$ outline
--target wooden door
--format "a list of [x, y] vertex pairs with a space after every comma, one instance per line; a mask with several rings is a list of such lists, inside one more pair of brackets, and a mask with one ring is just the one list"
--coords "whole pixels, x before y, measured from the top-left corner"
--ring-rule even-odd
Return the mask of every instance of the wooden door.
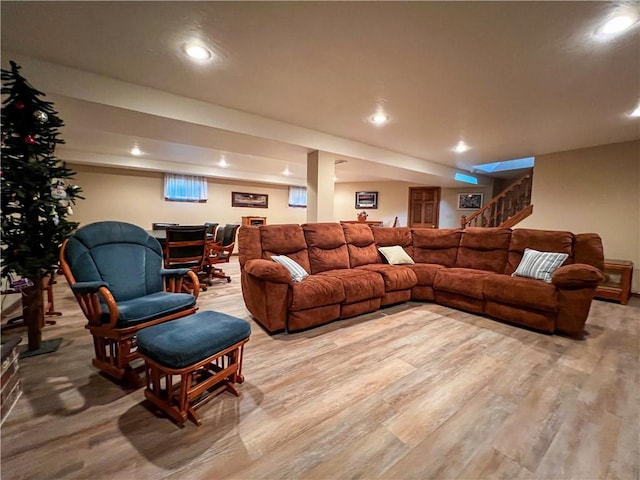
[[409, 192], [409, 204], [408, 227], [438, 228], [439, 207], [440, 197], [440, 187], [410, 187]]

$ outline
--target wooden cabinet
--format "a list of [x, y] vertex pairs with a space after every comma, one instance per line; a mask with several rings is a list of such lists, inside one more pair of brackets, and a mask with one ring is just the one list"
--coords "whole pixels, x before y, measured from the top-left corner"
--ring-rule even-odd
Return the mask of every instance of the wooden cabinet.
[[242, 219], [242, 225], [247, 226], [259, 226], [266, 225], [266, 217], [256, 216], [243, 216]]
[[609, 299], [619, 301], [622, 305], [627, 305], [631, 292], [631, 285], [633, 270], [633, 264], [631, 261], [606, 259], [605, 262], [604, 274], [605, 278], [597, 288], [595, 296], [597, 298]]

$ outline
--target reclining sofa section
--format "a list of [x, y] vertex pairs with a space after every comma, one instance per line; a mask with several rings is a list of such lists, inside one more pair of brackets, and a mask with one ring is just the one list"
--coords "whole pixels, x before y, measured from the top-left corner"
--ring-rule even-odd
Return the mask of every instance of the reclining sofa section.
[[[314, 223], [305, 225], [290, 224], [240, 227], [238, 240], [243, 298], [250, 313], [269, 333], [298, 331], [377, 310], [381, 307], [409, 300], [429, 301], [551, 333], [559, 331], [575, 337], [581, 337], [596, 287], [601, 279], [604, 260], [601, 238], [596, 234], [574, 234], [562, 231], [500, 228], [438, 229], [399, 227], [395, 228], [373, 227], [363, 224]], [[566, 253], [569, 258], [554, 272], [551, 283], [536, 279], [510, 276], [520, 264], [525, 248], [546, 252]], [[406, 265], [389, 265], [378, 251], [378, 247], [401, 245], [416, 263]], [[311, 275], [299, 282], [293, 282], [288, 269], [270, 259], [275, 255], [284, 255], [294, 260]]]

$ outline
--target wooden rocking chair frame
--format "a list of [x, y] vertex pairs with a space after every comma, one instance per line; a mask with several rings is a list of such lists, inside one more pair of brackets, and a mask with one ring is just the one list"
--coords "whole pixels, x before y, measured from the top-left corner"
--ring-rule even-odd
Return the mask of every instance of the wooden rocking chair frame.
[[[98, 289], [97, 293], [74, 293], [76, 299], [88, 322], [85, 326], [90, 332], [93, 337], [95, 357], [91, 362], [95, 367], [117, 380], [127, 380], [137, 386], [141, 386], [139, 372], [144, 369], [144, 365], [133, 368], [130, 363], [139, 357], [136, 348], [136, 333], [143, 328], [192, 314], [198, 310], [197, 305], [129, 327], [123, 328], [116, 327], [119, 316], [117, 302], [108, 288], [103, 286]], [[76, 281], [65, 258], [65, 251], [68, 240], [64, 240], [60, 250], [60, 261], [61, 269], [69, 285], [74, 285]], [[165, 278], [165, 291], [176, 293], [183, 291], [184, 277]], [[193, 286], [193, 293], [197, 300], [199, 293], [199, 286], [198, 277], [192, 270], [186, 273]], [[101, 296], [109, 309], [109, 323], [102, 322], [103, 314], [100, 301]]]

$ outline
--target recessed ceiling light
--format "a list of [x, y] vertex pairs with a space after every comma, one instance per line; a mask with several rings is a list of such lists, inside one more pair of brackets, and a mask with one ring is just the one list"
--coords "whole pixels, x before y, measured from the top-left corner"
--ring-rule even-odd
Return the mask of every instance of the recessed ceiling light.
[[212, 52], [207, 48], [199, 44], [193, 43], [189, 43], [184, 45], [184, 50], [187, 55], [192, 58], [196, 60], [204, 61], [208, 60], [212, 58]]
[[599, 28], [598, 33], [606, 35], [610, 35], [622, 32], [630, 27], [635, 23], [636, 19], [628, 14], [620, 14], [622, 15], [617, 15], [607, 21]]
[[389, 118], [388, 116], [381, 112], [379, 112], [374, 115], [370, 118], [371, 123], [376, 124], [374, 125], [380, 126], [385, 124], [388, 122]]
[[224, 168], [230, 165], [228, 163], [224, 158], [220, 160], [218, 164], [219, 166]]
[[284, 171], [282, 173], [286, 176], [292, 175], [291, 174], [291, 173], [287, 166]]
[[138, 148], [140, 147], [136, 146], [131, 149], [130, 153], [135, 156], [140, 156], [144, 153]]
[[469, 150], [469, 146], [463, 141], [462, 140], [458, 142], [458, 143], [454, 148], [453, 150], [458, 153], [462, 153], [468, 150]]
[[640, 117], [640, 105], [638, 105], [634, 111], [630, 113], [630, 116], [633, 117]]

